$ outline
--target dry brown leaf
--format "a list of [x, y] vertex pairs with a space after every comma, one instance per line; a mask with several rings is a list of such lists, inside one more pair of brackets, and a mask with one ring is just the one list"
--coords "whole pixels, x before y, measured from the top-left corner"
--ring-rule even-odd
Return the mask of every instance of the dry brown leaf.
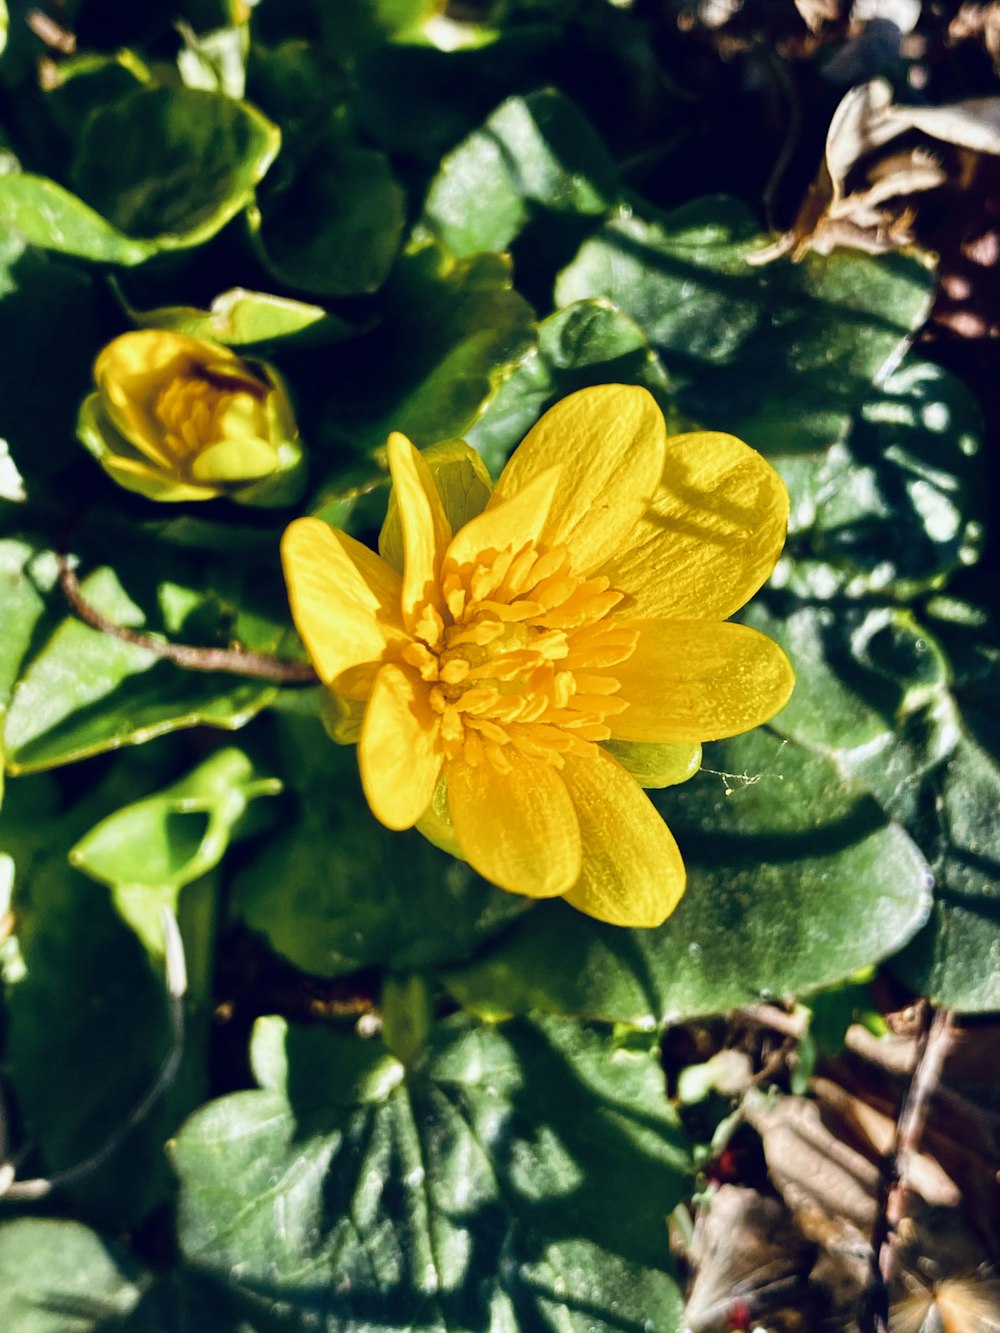
[[875, 1197], [880, 1171], [868, 1158], [834, 1136], [822, 1121], [818, 1103], [796, 1096], [769, 1096], [751, 1090], [744, 1102], [745, 1117], [761, 1136], [770, 1178], [806, 1236], [829, 1249], [864, 1250], [875, 1219]]
[[699, 1208], [690, 1257], [696, 1273], [685, 1308], [685, 1329], [692, 1333], [709, 1333], [734, 1326], [737, 1315], [755, 1320], [786, 1305], [801, 1309], [814, 1248], [797, 1232], [781, 1202], [748, 1189], [724, 1184]]
[[820, 32], [825, 26], [841, 23], [846, 16], [848, 7], [844, 0], [795, 0], [795, 6], [809, 30], [814, 33]]
[[[885, 79], [874, 79], [850, 90], [837, 107], [828, 130], [823, 164], [788, 233], [750, 257], [750, 263], [761, 264], [788, 253], [797, 261], [810, 251], [826, 254], [841, 246], [879, 254], [914, 243], [915, 199], [950, 182], [961, 183], [974, 167], [961, 154], [1000, 155], [1000, 97], [974, 99], [939, 107], [895, 106], [891, 87]], [[910, 144], [886, 152], [887, 145], [912, 130], [960, 152], [947, 167], [930, 145]]]

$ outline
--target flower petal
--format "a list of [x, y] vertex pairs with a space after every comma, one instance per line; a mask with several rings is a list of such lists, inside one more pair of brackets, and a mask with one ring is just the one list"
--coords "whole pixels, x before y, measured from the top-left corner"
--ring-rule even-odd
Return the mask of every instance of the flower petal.
[[165, 374], [170, 377], [186, 373], [190, 365], [195, 342], [187, 336], [160, 330], [136, 330], [114, 339], [102, 349], [94, 364], [94, 377], [104, 405], [115, 427], [141, 452], [168, 471], [173, 469], [176, 461], [158, 443], [163, 428], [154, 413], [155, 402]]
[[738, 734], [765, 722], [785, 705], [794, 685], [794, 674], [788, 659], [778, 645], [758, 631], [739, 624], [696, 621], [647, 620], [627, 622], [641, 632], [634, 655], [613, 669], [620, 684], [619, 697], [630, 704], [624, 712], [607, 720], [615, 740], [676, 743], [718, 739]]
[[646, 618], [725, 620], [749, 600], [771, 574], [785, 540], [789, 503], [787, 490], [780, 476], [760, 454], [729, 434], [701, 432], [676, 436], [668, 441], [662, 482], [649, 512], [641, 519], [625, 544], [602, 568], [614, 587], [634, 599], [621, 614]]
[[[334, 687], [340, 675], [349, 670], [382, 662], [388, 642], [404, 637], [399, 610], [401, 578], [371, 550], [346, 534], [313, 517], [295, 520], [283, 535], [281, 552], [294, 623], [323, 682]], [[367, 689], [360, 685], [340, 692], [366, 698]]]
[[698, 743], [663, 744], [612, 740], [604, 743], [604, 747], [643, 789], [662, 788], [685, 782], [697, 773], [702, 761], [702, 746]]
[[651, 927], [659, 926], [675, 908], [685, 889], [685, 868], [675, 841], [663, 820], [634, 780], [610, 755], [595, 746], [594, 755], [586, 758], [568, 755], [562, 772], [578, 817], [583, 848], [582, 872], [578, 881], [564, 897], [573, 907], [595, 918], [618, 926]]
[[624, 538], [651, 504], [662, 475], [666, 436], [663, 415], [649, 392], [636, 386], [605, 385], [583, 389], [561, 400], [546, 412], [511, 457], [498, 482], [494, 500], [508, 500], [553, 464], [562, 465], [563, 479], [544, 528], [543, 541], [551, 546], [568, 546], [577, 573], [589, 573], [613, 555]]
[[242, 438], [230, 438], [211, 445], [200, 452], [192, 459], [190, 467], [191, 476], [195, 481], [216, 484], [244, 481], [248, 482], [269, 475], [275, 471], [278, 465], [278, 453], [276, 447], [264, 439], [247, 436]]
[[388, 440], [388, 460], [401, 521], [403, 554], [402, 610], [405, 626], [412, 632], [416, 626], [423, 608], [429, 603], [441, 609], [442, 603], [439, 581], [441, 559], [453, 534], [431, 473], [420, 453], [404, 435], [394, 431]]
[[376, 817], [390, 829], [400, 830], [412, 827], [426, 811], [431, 803], [443, 763], [439, 718], [430, 707], [426, 684], [395, 665], [387, 663], [377, 674], [364, 716], [358, 748], [359, 765], [365, 795]]
[[[492, 481], [486, 467], [478, 453], [463, 440], [449, 440], [431, 446], [420, 452], [433, 478], [452, 532], [456, 532], [485, 508], [492, 494]], [[379, 536], [378, 549], [383, 558], [394, 568], [402, 572], [404, 559], [402, 530], [395, 490], [390, 495], [386, 516]]]
[[559, 896], [577, 881], [581, 868], [580, 834], [574, 808], [559, 772], [550, 763], [526, 758], [508, 745], [503, 752], [511, 771], [502, 773], [488, 760], [475, 766], [460, 760], [446, 765], [449, 810], [462, 854], [480, 874], [503, 889], [533, 897]]
[[497, 503], [492, 503], [457, 532], [446, 553], [446, 563], [460, 565], [477, 562], [485, 552], [519, 551], [526, 544], [536, 542], [545, 525], [549, 511], [562, 480], [562, 468], [552, 467], [536, 477], [510, 499]]

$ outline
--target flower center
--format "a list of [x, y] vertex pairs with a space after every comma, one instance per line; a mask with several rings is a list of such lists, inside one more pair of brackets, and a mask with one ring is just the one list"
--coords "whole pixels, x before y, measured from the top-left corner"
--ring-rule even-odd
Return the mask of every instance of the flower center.
[[611, 737], [606, 719], [625, 710], [627, 702], [615, 697], [620, 687], [612, 669], [633, 654], [638, 632], [607, 618], [624, 597], [602, 576], [584, 580], [572, 572], [568, 555], [562, 548], [540, 552], [531, 542], [518, 551], [487, 552], [476, 562], [459, 566], [448, 560], [440, 573], [446, 616], [428, 604], [418, 625], [416, 639], [403, 650], [403, 659], [431, 684], [430, 704], [441, 720], [441, 734], [446, 756], [477, 764], [488, 760], [502, 771], [509, 770], [508, 746], [524, 755], [561, 766], [565, 753], [591, 755], [595, 743]]
[[162, 442], [177, 463], [183, 465], [211, 444], [243, 434], [257, 435], [261, 431], [256, 419], [268, 388], [245, 378], [235, 379], [215, 374], [207, 367], [193, 366], [188, 374], [177, 375], [169, 381], [157, 396], [153, 410], [163, 429]]

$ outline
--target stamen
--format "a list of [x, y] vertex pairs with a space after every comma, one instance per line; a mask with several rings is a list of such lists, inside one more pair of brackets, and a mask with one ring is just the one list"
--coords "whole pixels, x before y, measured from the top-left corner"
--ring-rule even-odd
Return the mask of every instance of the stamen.
[[638, 631], [606, 617], [624, 598], [603, 575], [586, 579], [575, 576], [566, 550], [557, 548], [541, 552], [529, 542], [518, 550], [490, 551], [461, 566], [451, 564], [442, 572], [441, 594], [444, 615], [430, 602], [420, 609], [414, 641], [403, 650], [402, 658], [432, 685], [429, 698], [432, 709], [440, 716], [444, 754], [477, 765], [489, 763], [504, 773], [511, 771], [513, 753], [561, 768], [567, 754], [589, 757], [611, 733], [607, 720], [627, 709], [612, 668], [632, 655], [638, 641]]

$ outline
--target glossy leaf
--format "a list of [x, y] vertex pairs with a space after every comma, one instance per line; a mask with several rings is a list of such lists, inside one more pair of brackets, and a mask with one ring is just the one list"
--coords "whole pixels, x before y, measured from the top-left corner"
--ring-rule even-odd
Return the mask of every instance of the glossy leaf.
[[[20, 965], [5, 987], [7, 1023], [6, 1065], [25, 1134], [37, 1149], [22, 1164], [21, 1175], [46, 1174], [74, 1167], [96, 1153], [123, 1125], [156, 1076], [171, 1044], [162, 972], [153, 970], [137, 938], [113, 910], [108, 891], [69, 868], [66, 854], [87, 809], [64, 811], [44, 777], [11, 783], [0, 820], [0, 842], [13, 850], [16, 872], [12, 905], [17, 921]], [[165, 1196], [170, 1183], [162, 1159], [162, 1141], [202, 1091], [192, 1048], [191, 1061], [143, 1121], [129, 1132], [100, 1168], [65, 1186], [79, 1217], [115, 1227], [132, 1225]]]
[[953, 570], [976, 562], [983, 540], [983, 484], [982, 425], [977, 407], [961, 383], [947, 372], [911, 355], [871, 393], [853, 416], [845, 438], [821, 452], [776, 460], [793, 498], [787, 556], [791, 562], [782, 582], [805, 597], [893, 595], [907, 599], [935, 585]]
[[653, 224], [634, 216], [613, 220], [586, 242], [556, 283], [556, 305], [599, 296], [615, 302], [644, 328], [679, 387], [678, 408], [694, 422], [737, 435], [769, 455], [829, 446], [842, 436], [852, 413], [868, 395], [878, 375], [898, 357], [927, 314], [933, 286], [931, 271], [917, 259], [900, 254], [877, 257], [840, 250], [829, 256], [810, 255], [799, 265], [784, 260], [754, 268], [746, 260], [761, 243], [750, 212], [734, 201], [711, 198], [686, 205]]
[[746, 737], [705, 747], [703, 770], [688, 782], [653, 796], [684, 853], [689, 877], [686, 893], [674, 915], [656, 930], [621, 930], [583, 918], [560, 903], [540, 905], [480, 960], [446, 978], [450, 990], [463, 1003], [485, 1013], [541, 1009], [655, 1026], [746, 1004], [763, 993], [795, 994], [848, 978], [860, 968], [894, 952], [921, 927], [929, 909], [930, 876], [924, 858], [902, 829], [891, 823], [859, 784], [844, 783], [834, 765], [760, 728]]
[[[264, 1089], [212, 1102], [187, 1123], [172, 1150], [181, 1181], [180, 1236], [186, 1258], [299, 1329], [388, 1330], [542, 1326], [554, 1320], [569, 1330], [643, 1327], [652, 1310], [667, 1328], [679, 1317], [678, 1292], [670, 1271], [662, 1220], [684, 1190], [690, 1166], [684, 1139], [664, 1098], [662, 1074], [650, 1053], [615, 1051], [607, 1036], [569, 1023], [545, 1021], [483, 1028], [459, 1016], [437, 1029], [410, 1068], [385, 1063], [384, 1047], [367, 1042], [368, 1076], [359, 1078], [358, 1041], [322, 1031], [286, 1029], [284, 1059], [267, 1063]], [[351, 1071], [333, 1096], [327, 1089], [345, 1066]]]
[[0, 1223], [0, 1321], [4, 1327], [24, 1333], [93, 1333], [124, 1326], [126, 1319], [140, 1303], [147, 1280], [139, 1267], [121, 1251], [76, 1221], [26, 1217]]
[[242, 820], [249, 802], [260, 796], [278, 794], [281, 782], [259, 776], [245, 754], [234, 748], [222, 749], [165, 790], [118, 810], [95, 825], [69, 851], [69, 862], [92, 878], [111, 887], [119, 912], [136, 929], [148, 949], [156, 955], [162, 954], [161, 906], [167, 905], [176, 913], [180, 890], [215, 868], [221, 861]]
[[[847, 779], [860, 783], [902, 824], [925, 853], [936, 904], [926, 928], [893, 965], [907, 983], [937, 1001], [969, 1012], [995, 1008], [997, 993], [990, 961], [1000, 953], [1000, 914], [996, 911], [1000, 858], [995, 812], [1000, 795], [1000, 739], [991, 715], [998, 660], [995, 629], [973, 609], [944, 599], [937, 628], [907, 611], [886, 607], [796, 605], [782, 618], [762, 599], [751, 608], [747, 619], [778, 639], [797, 662], [800, 681], [792, 700], [772, 724], [780, 733], [830, 757]], [[949, 649], [972, 642], [975, 672], [957, 672]]]
[[[39, 620], [38, 627], [43, 631], [23, 666], [11, 697], [4, 733], [8, 772], [25, 773], [69, 763], [126, 744], [139, 744], [171, 731], [203, 724], [231, 730], [240, 727], [276, 697], [276, 686], [222, 674], [189, 672], [155, 656], [151, 651], [92, 629], [71, 615], [64, 615], [51, 626]], [[103, 567], [83, 581], [82, 592], [91, 604], [117, 624], [134, 627], [143, 625], [144, 616], [111, 570]], [[61, 610], [58, 590], [52, 594], [53, 607]], [[191, 610], [191, 597], [179, 599]], [[168, 608], [171, 591], [164, 591]], [[203, 599], [194, 593], [195, 605]]]
[[518, 235], [536, 206], [567, 214], [600, 215], [609, 209], [617, 193], [616, 171], [605, 147], [583, 115], [570, 101], [554, 90], [543, 90], [521, 98], [511, 98], [498, 107], [482, 126], [445, 157], [425, 199], [425, 222], [454, 254], [461, 258], [485, 251], [504, 251]]
[[237, 288], [218, 294], [207, 309], [185, 306], [162, 307], [141, 311], [126, 305], [129, 316], [140, 327], [167, 329], [196, 337], [207, 338], [231, 347], [257, 347], [293, 339], [297, 341], [337, 341], [354, 335], [352, 327], [318, 306], [284, 297]]
[[32, 643], [32, 637], [45, 608], [45, 600], [55, 584], [57, 573], [55, 558], [51, 552], [39, 554], [32, 544], [16, 539], [0, 540], [0, 600], [3, 606], [4, 632], [0, 639], [0, 708], [6, 709], [19, 675], [21, 664]]
[[175, 1333], [180, 1329], [210, 1329], [217, 1333], [264, 1333], [264, 1327], [251, 1321], [250, 1311], [220, 1297], [199, 1274], [183, 1270], [160, 1275], [140, 1266], [117, 1238], [107, 1238], [77, 1222], [61, 1219], [25, 1217], [0, 1223], [0, 1319], [5, 1327], [23, 1333]]
[[[79, 494], [66, 474], [80, 456], [73, 432], [78, 403], [89, 385], [92, 361], [99, 346], [99, 291], [91, 276], [56, 258], [27, 248], [19, 237], [5, 229], [0, 220], [0, 342], [5, 350], [0, 360], [0, 397], [4, 403], [1, 433], [34, 503], [54, 499], [61, 503]], [[0, 196], [6, 181], [23, 178], [0, 176]]]
[[650, 391], [666, 413], [670, 429], [679, 428], [671, 399], [671, 383], [642, 329], [631, 318], [605, 300], [578, 301], [554, 313], [537, 326], [537, 340], [503, 378], [495, 395], [468, 433], [468, 440], [480, 451], [494, 475], [499, 473], [509, 454], [548, 407], [562, 397], [590, 385], [609, 383], [639, 384]]
[[338, 363], [327, 368], [330, 388], [326, 409], [330, 438], [352, 451], [384, 445], [390, 430], [400, 430], [420, 447], [447, 438], [463, 438], [497, 390], [502, 379], [532, 343], [532, 310], [512, 288], [510, 264], [501, 256], [485, 255], [462, 261], [450, 260], [438, 246], [424, 245], [405, 254], [385, 289], [383, 319], [379, 329], [351, 343]]
[[[278, 129], [256, 110], [223, 95], [180, 87], [141, 87], [96, 110], [84, 121], [71, 174], [80, 197], [53, 181], [30, 173], [0, 176], [0, 219], [32, 244], [99, 262], [133, 267], [160, 251], [192, 247], [210, 238], [250, 202], [255, 188], [277, 153], [281, 141]], [[143, 190], [134, 189], [136, 179], [148, 182]]]
[[393, 834], [374, 820], [361, 793], [355, 751], [332, 745], [316, 718], [282, 720], [284, 753], [288, 756], [287, 773], [297, 789], [293, 810], [235, 880], [237, 908], [248, 926], [264, 935], [271, 947], [305, 972], [332, 978], [376, 963], [407, 971], [470, 956], [482, 941], [497, 932], [526, 908], [523, 900], [487, 885], [466, 865], [440, 852], [417, 833]]
[[128, 267], [143, 263], [157, 252], [158, 246], [151, 240], [142, 240], [131, 237], [74, 194], [56, 182], [31, 173], [0, 176], [0, 223], [20, 235], [32, 245], [100, 263], [114, 264]]
[[[83, 128], [72, 175], [83, 199], [129, 236], [162, 240], [166, 246], [195, 245], [209, 238], [248, 203], [278, 151], [281, 137], [276, 127], [251, 106], [220, 95], [188, 88], [141, 88], [91, 116]], [[137, 179], [145, 179], [150, 185], [139, 193], [131, 185]]]
[[262, 192], [258, 237], [264, 263], [281, 282], [300, 291], [322, 297], [345, 296], [375, 291], [386, 279], [397, 255], [405, 219], [403, 193], [384, 154], [328, 136], [300, 164], [291, 184]]

